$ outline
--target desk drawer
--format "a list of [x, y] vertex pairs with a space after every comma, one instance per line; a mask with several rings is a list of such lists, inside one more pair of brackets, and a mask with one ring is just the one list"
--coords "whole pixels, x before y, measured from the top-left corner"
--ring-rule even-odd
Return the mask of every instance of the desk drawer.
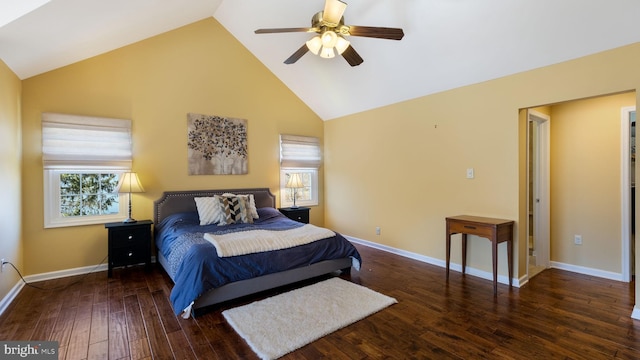
[[489, 225], [485, 225], [469, 222], [453, 221], [449, 223], [450, 233], [462, 233], [474, 235], [482, 237], [491, 238], [492, 232], [493, 227]]

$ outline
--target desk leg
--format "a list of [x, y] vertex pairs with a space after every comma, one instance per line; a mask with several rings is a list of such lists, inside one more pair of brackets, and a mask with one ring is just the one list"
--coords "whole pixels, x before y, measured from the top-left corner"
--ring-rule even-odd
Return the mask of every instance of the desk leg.
[[462, 233], [462, 274], [465, 274], [466, 265], [467, 253], [467, 234]]
[[497, 247], [498, 249], [498, 244], [497, 240], [494, 235], [494, 237], [495, 238], [491, 239], [492, 243], [492, 252], [493, 274], [493, 278], [494, 296], [498, 295], [497, 294], [497, 264], [498, 260], [497, 258], [498, 254]]
[[451, 238], [451, 234], [447, 233], [446, 244], [446, 278], [447, 282], [449, 278], [450, 258], [450, 252]]

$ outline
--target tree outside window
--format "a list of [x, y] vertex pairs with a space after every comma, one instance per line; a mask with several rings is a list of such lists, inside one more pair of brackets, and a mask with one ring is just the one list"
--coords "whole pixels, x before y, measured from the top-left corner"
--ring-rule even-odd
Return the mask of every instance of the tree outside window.
[[117, 214], [119, 210], [119, 197], [116, 192], [116, 188], [118, 183], [118, 175], [111, 173], [62, 173], [60, 176], [60, 215], [64, 217]]

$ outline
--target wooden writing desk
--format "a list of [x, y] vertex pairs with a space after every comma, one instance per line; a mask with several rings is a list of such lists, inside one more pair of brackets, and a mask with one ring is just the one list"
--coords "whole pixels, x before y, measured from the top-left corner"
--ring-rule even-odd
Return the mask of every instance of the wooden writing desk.
[[497, 295], [497, 247], [499, 243], [506, 241], [507, 245], [509, 285], [510, 287], [512, 284], [513, 263], [512, 258], [513, 229], [514, 221], [501, 219], [463, 215], [446, 217], [446, 279], [449, 280], [450, 255], [451, 235], [459, 233], [462, 234], [462, 272], [464, 275], [466, 264], [467, 234], [488, 238], [492, 243], [493, 278], [494, 292], [494, 296]]

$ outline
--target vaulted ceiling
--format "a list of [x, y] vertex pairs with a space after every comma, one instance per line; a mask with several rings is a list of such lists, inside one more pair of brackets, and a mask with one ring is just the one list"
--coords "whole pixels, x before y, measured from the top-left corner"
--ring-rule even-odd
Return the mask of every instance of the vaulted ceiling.
[[327, 120], [442, 91], [553, 64], [640, 41], [637, 23], [640, 18], [640, 0], [343, 0], [349, 4], [344, 15], [346, 24], [404, 28], [405, 37], [401, 41], [350, 37], [351, 44], [365, 60], [360, 66], [352, 67], [341, 58], [324, 59], [309, 53], [290, 66], [282, 62], [313, 35], [307, 33], [253, 34], [257, 28], [304, 27], [311, 26], [311, 16], [324, 8], [324, 0], [6, 0], [0, 2], [0, 57], [22, 80], [141, 40], [211, 16], [219, 22], [320, 117]]

